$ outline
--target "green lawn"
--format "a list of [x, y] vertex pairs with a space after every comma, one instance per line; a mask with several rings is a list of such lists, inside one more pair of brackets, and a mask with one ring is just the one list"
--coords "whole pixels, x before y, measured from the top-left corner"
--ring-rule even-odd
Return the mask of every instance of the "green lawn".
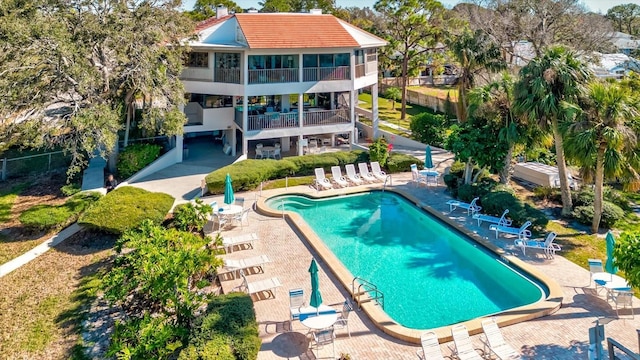
[[[401, 104], [399, 101], [395, 103], [395, 110], [393, 106], [393, 102], [385, 98], [378, 97], [378, 104], [379, 118], [399, 126], [406, 129], [410, 128], [411, 117], [424, 112], [434, 113], [431, 109], [417, 105], [407, 104], [406, 109], [407, 116], [405, 120], [400, 120], [401, 114]], [[365, 109], [371, 110], [372, 104], [372, 98], [371, 94], [365, 93], [359, 94], [359, 100], [362, 102], [358, 106]], [[392, 131], [395, 133], [402, 135], [402, 132]]]
[[446, 100], [448, 94], [451, 101], [457, 101], [458, 97], [458, 89], [454, 86], [448, 86], [433, 88], [435, 87], [415, 86], [409, 86], [408, 89], [411, 90], [416, 91], [423, 94], [428, 95], [442, 99]]
[[292, 187], [293, 186], [304, 185], [308, 185], [313, 184], [315, 177], [313, 176], [304, 176], [302, 177], [290, 177], [287, 179], [279, 179], [267, 182], [263, 185], [262, 189], [265, 190], [283, 188], [286, 186]]

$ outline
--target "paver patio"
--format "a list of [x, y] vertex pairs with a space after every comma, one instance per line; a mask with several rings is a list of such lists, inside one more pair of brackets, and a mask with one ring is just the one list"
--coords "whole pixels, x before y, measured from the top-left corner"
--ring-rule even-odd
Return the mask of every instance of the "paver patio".
[[[559, 255], [554, 260], [547, 260], [533, 252], [524, 256], [512, 245], [514, 241], [502, 238], [496, 240], [493, 232], [489, 232], [487, 225], [480, 227], [462, 212], [455, 212], [449, 216], [508, 252], [533, 265], [560, 284], [564, 292], [563, 307], [553, 315], [505, 327], [501, 329], [507, 341], [520, 351], [525, 359], [586, 359], [589, 342], [588, 331], [598, 317], [607, 317], [610, 322], [605, 326], [606, 336], [611, 337], [633, 350], [638, 349], [638, 336], [635, 329], [640, 328], [640, 319], [624, 315], [618, 320], [614, 307], [604, 299], [604, 295], [597, 296], [589, 279], [589, 272]], [[283, 218], [267, 217], [251, 211], [248, 226], [234, 228], [222, 233], [228, 235], [246, 232], [256, 232], [260, 238], [254, 249], [235, 251], [227, 256], [234, 258], [239, 258], [265, 254], [273, 261], [266, 265], [264, 274], [249, 275], [249, 282], [277, 276], [283, 285], [276, 293], [276, 299], [254, 299], [262, 344], [258, 360], [290, 358], [314, 359], [316, 355], [310, 351], [300, 352], [306, 345], [306, 328], [298, 322], [293, 323], [294, 334], [286, 334], [289, 313], [288, 304], [288, 289], [302, 287], [307, 297], [310, 292], [310, 282], [307, 270], [311, 259], [315, 256], [320, 269], [320, 285], [324, 303], [339, 308], [348, 295], [342, 284], [337, 281], [325, 264]], [[342, 352], [351, 354], [352, 359], [415, 359], [418, 346], [394, 339], [378, 330], [363, 312], [353, 311], [349, 320], [351, 339], [344, 330], [337, 330], [336, 348], [337, 356]], [[450, 198], [443, 187], [416, 187], [409, 184], [410, 174], [394, 174], [392, 186], [409, 192], [437, 211], [447, 215], [449, 210], [445, 202]], [[259, 197], [269, 197], [284, 191], [280, 189], [259, 193], [255, 192], [242, 194], [250, 204]], [[288, 190], [300, 193], [313, 193], [317, 190], [301, 186]], [[320, 358], [330, 358], [332, 354], [330, 345], [320, 350]], [[476, 348], [483, 348], [478, 334], [472, 337]], [[442, 344], [444, 355], [450, 355], [449, 344]], [[225, 284], [225, 288], [231, 287], [236, 284]], [[222, 198], [216, 197], [221, 204]]]

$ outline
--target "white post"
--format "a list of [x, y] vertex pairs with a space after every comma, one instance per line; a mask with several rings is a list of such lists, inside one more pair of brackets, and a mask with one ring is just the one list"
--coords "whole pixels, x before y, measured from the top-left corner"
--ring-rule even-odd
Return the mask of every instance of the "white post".
[[243, 126], [242, 149], [242, 154], [247, 156], [248, 152], [248, 140], [246, 134], [247, 134], [248, 126], [248, 95], [245, 93], [243, 96], [243, 111], [242, 116]]
[[378, 123], [379, 119], [378, 102], [378, 84], [377, 82], [371, 87], [372, 101], [372, 116], [373, 138], [377, 139], [379, 135], [379, 130]]
[[350, 137], [350, 149], [353, 149], [353, 144], [357, 144], [359, 140], [357, 136], [358, 136], [358, 132], [355, 124], [356, 114], [355, 109], [357, 105], [357, 90], [351, 90], [349, 95], [350, 99], [349, 100], [350, 104], [349, 105], [350, 109], [349, 110], [350, 114], [349, 114], [352, 126], [352, 133]]

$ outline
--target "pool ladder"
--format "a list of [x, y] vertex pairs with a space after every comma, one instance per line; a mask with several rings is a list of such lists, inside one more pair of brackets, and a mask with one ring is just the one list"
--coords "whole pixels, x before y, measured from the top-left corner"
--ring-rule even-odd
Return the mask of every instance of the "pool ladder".
[[384, 182], [383, 187], [382, 193], [383, 192], [386, 190], [387, 182], [389, 179], [389, 184], [392, 185], [392, 180], [391, 175], [387, 175]]
[[[378, 289], [376, 285], [360, 277], [355, 277], [352, 281], [352, 295], [354, 300], [358, 305], [358, 309], [360, 309], [362, 303], [374, 301], [384, 309], [384, 294]], [[357, 291], [356, 288], [356, 283], [358, 283]], [[365, 298], [361, 298], [364, 294]]]

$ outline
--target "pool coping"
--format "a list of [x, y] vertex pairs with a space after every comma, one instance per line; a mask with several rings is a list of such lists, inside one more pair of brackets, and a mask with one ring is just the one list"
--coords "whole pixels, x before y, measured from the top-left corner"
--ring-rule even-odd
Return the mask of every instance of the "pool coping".
[[[499, 326], [506, 326], [553, 314], [561, 307], [563, 296], [562, 290], [559, 284], [533, 267], [514, 256], [508, 255], [505, 251], [456, 222], [428, 206], [409, 193], [401, 189], [387, 188], [386, 190], [400, 195], [453, 228], [457, 229], [520, 270], [535, 278], [547, 287], [548, 295], [544, 300], [505, 311], [496, 316]], [[270, 208], [265, 203], [268, 198], [281, 195], [300, 195], [315, 198], [323, 198], [374, 191], [380, 191], [379, 186], [372, 184], [357, 187], [323, 191], [311, 194], [307, 192], [299, 192], [294, 190], [280, 189], [268, 197], [260, 197], [256, 203], [256, 211], [264, 215], [274, 217], [284, 217], [292, 227], [296, 229], [312, 248], [317, 252], [349, 294], [353, 296], [351, 284], [354, 277], [350, 272], [298, 214], [288, 211], [277, 211]], [[452, 325], [431, 329], [411, 329], [398, 324], [383, 311], [380, 306], [372, 302], [365, 302], [361, 307], [377, 327], [387, 334], [395, 338], [415, 344], [420, 344], [420, 335], [426, 331], [434, 331], [438, 336], [440, 342], [447, 342], [452, 341], [451, 330]], [[466, 326], [470, 334], [477, 334], [482, 332], [481, 322], [485, 316], [459, 323]]]

